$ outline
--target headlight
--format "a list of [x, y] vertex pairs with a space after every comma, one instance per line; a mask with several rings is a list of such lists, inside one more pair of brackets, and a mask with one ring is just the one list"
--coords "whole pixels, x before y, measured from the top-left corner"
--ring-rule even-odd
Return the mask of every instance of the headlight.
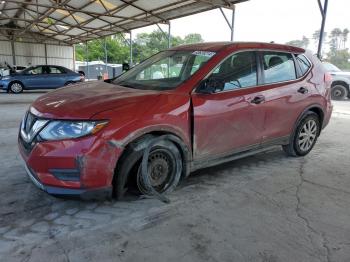
[[51, 121], [39, 134], [40, 137], [45, 140], [58, 140], [72, 138], [77, 138], [88, 135], [97, 133], [100, 130], [107, 125], [108, 121]]
[[10, 76], [3, 76], [2, 78], [0, 77], [1, 80], [9, 80], [10, 78]]

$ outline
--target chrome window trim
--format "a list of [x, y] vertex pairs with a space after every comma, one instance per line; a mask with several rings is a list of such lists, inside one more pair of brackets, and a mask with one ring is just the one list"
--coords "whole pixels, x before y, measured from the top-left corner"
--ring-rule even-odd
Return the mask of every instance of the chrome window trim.
[[[305, 74], [302, 75], [299, 79], [303, 78], [304, 77], [308, 74], [309, 74], [309, 73], [313, 67], [313, 63], [312, 62], [305, 54], [306, 53], [301, 53], [297, 55], [301, 55], [309, 62], [310, 66], [308, 70], [307, 70]], [[297, 62], [297, 56], [294, 54], [296, 60]]]
[[[219, 66], [229, 57], [238, 53], [251, 51], [252, 52], [272, 52], [287, 53], [295, 56], [296, 52], [287, 51], [272, 49], [244, 49], [234, 52], [231, 53], [226, 56], [200, 81], [200, 83], [204, 80], [206, 80], [216, 69]], [[314, 65], [313, 64], [304, 54], [305, 53], [299, 53], [305, 56], [307, 58], [311, 65], [308, 71], [302, 76], [298, 78], [291, 80], [289, 80], [277, 82], [265, 84], [266, 83], [263, 84], [235, 89], [231, 90], [222, 91], [210, 94], [204, 94], [207, 95], [217, 94], [231, 92], [247, 89], [253, 88], [262, 87], [270, 85], [281, 84], [285, 84], [299, 81], [309, 74], [312, 69]], [[203, 94], [196, 91], [198, 87], [197, 85], [197, 87], [193, 89], [192, 94]], [[294, 65], [296, 68], [296, 65], [294, 61], [293, 59]]]

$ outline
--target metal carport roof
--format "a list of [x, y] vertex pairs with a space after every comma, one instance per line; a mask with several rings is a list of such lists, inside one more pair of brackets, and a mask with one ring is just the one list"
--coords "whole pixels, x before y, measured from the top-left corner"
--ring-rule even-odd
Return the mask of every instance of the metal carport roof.
[[[168, 23], [169, 20], [194, 14], [221, 7], [229, 8], [233, 9], [235, 4], [248, 0], [25, 0], [21, 1], [15, 0], [0, 0], [0, 34], [10, 39], [26, 34], [32, 34], [68, 44], [73, 44], [115, 34], [119, 32], [129, 32], [134, 29], [158, 23]], [[38, 41], [42, 41], [41, 37]]]

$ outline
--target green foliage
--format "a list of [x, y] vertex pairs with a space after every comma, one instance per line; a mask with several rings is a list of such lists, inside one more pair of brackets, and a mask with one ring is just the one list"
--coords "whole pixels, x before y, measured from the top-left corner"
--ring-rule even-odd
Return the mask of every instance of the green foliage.
[[[168, 48], [168, 41], [167, 36], [159, 30], [156, 30], [150, 33], [142, 33], [137, 35], [133, 42], [133, 59], [134, 63], [137, 63], [160, 51]], [[112, 37], [106, 37], [107, 51], [107, 59], [108, 63], [122, 63], [129, 60], [129, 46], [126, 42], [126, 38], [119, 35]], [[88, 42], [88, 61], [99, 60], [105, 61], [104, 39], [97, 39]], [[190, 44], [204, 41], [200, 34], [193, 33], [195, 34], [188, 34], [183, 38], [176, 36], [171, 36], [171, 46], [176, 46], [184, 44]], [[86, 44], [79, 44], [75, 46], [76, 54], [76, 61], [86, 61]]]
[[302, 36], [304, 37], [300, 40], [293, 40], [286, 43], [288, 45], [304, 48], [306, 49], [309, 45], [310, 41], [306, 36]]
[[[105, 61], [105, 43], [107, 48], [107, 59], [108, 63], [121, 63], [128, 60], [129, 54], [129, 49], [127, 45], [123, 41], [125, 40], [120, 36], [116, 36], [114, 37], [108, 37], [104, 40], [105, 39], [98, 39], [89, 41], [87, 46], [88, 50], [88, 60], [91, 61], [96, 60], [100, 60]], [[76, 54], [76, 61], [86, 61], [86, 44], [79, 44], [75, 46]]]
[[338, 28], [334, 28], [331, 32], [330, 37], [329, 35], [330, 41], [329, 43], [330, 45], [331, 52], [337, 50], [341, 49], [345, 49], [348, 38], [349, 31], [346, 27], [344, 30], [342, 30]]
[[328, 54], [327, 55], [327, 60], [341, 69], [345, 70], [349, 70], [350, 68], [350, 62], [349, 64], [350, 55], [349, 51], [346, 47], [347, 42], [348, 38], [349, 30], [346, 28], [342, 30], [338, 28], [334, 28], [331, 32], [329, 36], [329, 40], [330, 50]]
[[328, 58], [327, 60], [331, 63], [335, 65], [339, 68], [343, 70], [350, 70], [350, 65], [349, 61], [350, 57], [350, 54], [348, 49], [344, 49], [342, 50], [336, 50], [335, 52], [331, 52], [328, 54]]
[[184, 43], [187, 44], [200, 43], [205, 41], [203, 40], [201, 35], [197, 33], [191, 33], [193, 34], [189, 34], [184, 37]]
[[[320, 30], [317, 30], [313, 33], [312, 38], [314, 41], [315, 46], [318, 46], [320, 37]], [[326, 40], [327, 36], [327, 32], [324, 32], [323, 37], [323, 44]]]

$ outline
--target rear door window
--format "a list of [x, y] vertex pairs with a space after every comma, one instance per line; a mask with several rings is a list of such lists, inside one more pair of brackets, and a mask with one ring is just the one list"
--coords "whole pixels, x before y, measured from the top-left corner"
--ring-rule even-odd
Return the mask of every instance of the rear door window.
[[48, 74], [64, 74], [65, 72], [62, 68], [58, 67], [48, 66], [50, 67], [47, 67]]
[[262, 58], [263, 56], [263, 70], [264, 74], [265, 84], [281, 82], [285, 81], [296, 80], [296, 71], [294, 62], [293, 55], [289, 53], [275, 52], [264, 52]]
[[304, 55], [300, 54], [296, 56], [297, 64], [298, 62], [300, 69], [302, 77], [303, 76], [307, 73], [311, 66], [311, 63], [309, 61]]

